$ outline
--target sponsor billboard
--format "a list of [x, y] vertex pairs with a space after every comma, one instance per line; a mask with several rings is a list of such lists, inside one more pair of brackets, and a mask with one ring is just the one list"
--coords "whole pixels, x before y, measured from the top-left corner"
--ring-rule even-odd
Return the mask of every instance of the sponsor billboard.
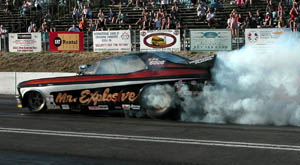
[[190, 45], [191, 43], [190, 50], [193, 51], [228, 51], [232, 50], [232, 39], [231, 30], [227, 29], [196, 29], [194, 30], [190, 30]]
[[270, 49], [271, 47], [277, 40], [282, 34], [290, 33], [292, 29], [288, 28], [264, 28], [262, 29], [245, 29], [245, 46], [248, 47], [250, 46], [256, 48], [254, 49], [264, 51]]
[[181, 47], [180, 40], [180, 30], [160, 30], [146, 31], [142, 30], [141, 32], [140, 30], [140, 51], [180, 51], [180, 45]]
[[50, 32], [49, 35], [49, 47], [50, 51], [57, 51], [61, 52], [62, 51], [70, 51], [75, 52], [84, 51], [84, 33], [82, 32]]
[[41, 33], [9, 33], [9, 52], [29, 53], [34, 52], [40, 52], [42, 51], [41, 38]]
[[131, 35], [129, 30], [122, 30], [118, 31], [94, 31], [93, 34], [93, 46], [94, 52], [111, 51], [121, 51], [119, 52], [127, 51], [131, 51]]

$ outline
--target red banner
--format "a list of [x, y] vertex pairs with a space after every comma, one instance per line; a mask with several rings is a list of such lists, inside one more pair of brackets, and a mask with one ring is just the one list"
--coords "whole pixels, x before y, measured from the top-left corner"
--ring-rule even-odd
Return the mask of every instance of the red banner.
[[58, 52], [67, 51], [77, 52], [84, 51], [84, 33], [82, 32], [50, 32], [49, 35], [49, 45], [50, 51], [54, 51]]

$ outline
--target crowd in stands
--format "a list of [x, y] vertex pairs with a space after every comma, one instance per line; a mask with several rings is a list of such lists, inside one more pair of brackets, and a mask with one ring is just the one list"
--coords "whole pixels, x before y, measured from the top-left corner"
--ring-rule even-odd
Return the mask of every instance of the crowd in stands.
[[[299, 15], [298, 13], [300, 9], [300, 4], [298, 0], [288, 1], [280, 1], [277, 3], [272, 2], [272, 0], [266, 0], [267, 4], [264, 11], [256, 10], [255, 14], [249, 10], [247, 16], [243, 16], [234, 9], [231, 12], [227, 21], [227, 28], [232, 30], [233, 37], [238, 37], [238, 32], [240, 31], [244, 32], [246, 28], [290, 28], [292, 32], [296, 32], [297, 30], [298, 17]], [[237, 5], [238, 8], [244, 7], [246, 8], [249, 4], [250, 6], [253, 4], [252, 0], [249, 3], [243, 0], [237, 0], [230, 4]]]
[[[81, 0], [77, 0], [77, 3], [72, 12], [72, 17], [73, 23], [71, 27], [65, 30], [72, 31], [101, 31], [110, 29], [106, 26], [110, 24], [125, 25], [119, 27], [131, 28], [131, 25], [135, 25], [140, 30], [153, 30], [174, 29], [178, 29], [182, 28], [182, 21], [179, 15], [180, 12], [179, 5], [183, 5], [187, 8], [194, 8], [198, 17], [198, 21], [206, 22], [209, 27], [213, 27], [218, 9], [219, 5], [225, 2], [225, 0], [121, 0], [120, 4], [113, 0], [110, 1], [112, 6], [106, 14], [102, 8], [97, 9], [98, 12], [93, 14], [92, 7], [90, 1], [84, 2]], [[239, 31], [243, 31], [247, 28], [291, 28], [292, 31], [296, 31], [300, 6], [299, 0], [285, 1], [275, 2], [271, 0], [266, 0], [266, 6], [264, 11], [260, 10], [256, 10], [253, 14], [250, 8], [247, 14], [238, 12], [239, 8], [248, 9], [246, 8], [256, 3], [251, 0], [233, 0], [229, 3], [236, 6], [228, 16], [227, 25], [224, 25], [224, 27], [232, 30], [233, 38], [238, 37]], [[14, 9], [19, 3], [20, 11], [20, 17], [24, 17], [29, 11], [41, 11], [43, 7], [39, 0], [5, 0], [5, 4], [4, 8], [5, 13], [10, 14], [10, 10]], [[56, 31], [55, 26], [52, 21], [52, 16], [49, 12], [40, 16], [38, 21], [34, 19], [27, 28], [28, 32], [43, 32]], [[127, 11], [128, 9], [140, 11], [137, 21], [133, 23], [129, 18], [130, 18], [127, 12], [122, 12], [126, 9]], [[117, 5], [119, 9], [115, 9]]]

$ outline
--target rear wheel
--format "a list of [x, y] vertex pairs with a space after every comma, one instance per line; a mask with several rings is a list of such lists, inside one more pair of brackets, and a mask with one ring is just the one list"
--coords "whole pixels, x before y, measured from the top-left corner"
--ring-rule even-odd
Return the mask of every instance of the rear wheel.
[[171, 113], [176, 111], [175, 110], [175, 101], [176, 95], [174, 90], [171, 86], [167, 85], [157, 85], [153, 86], [149, 86], [145, 88], [141, 94], [140, 101], [140, 102], [142, 109], [146, 111], [147, 116], [151, 118], [166, 118], [171, 117]]
[[33, 112], [40, 112], [46, 109], [46, 105], [45, 107], [46, 102], [45, 98], [41, 93], [36, 91], [31, 91], [33, 92], [28, 93], [27, 98], [27, 105], [30, 111]]

